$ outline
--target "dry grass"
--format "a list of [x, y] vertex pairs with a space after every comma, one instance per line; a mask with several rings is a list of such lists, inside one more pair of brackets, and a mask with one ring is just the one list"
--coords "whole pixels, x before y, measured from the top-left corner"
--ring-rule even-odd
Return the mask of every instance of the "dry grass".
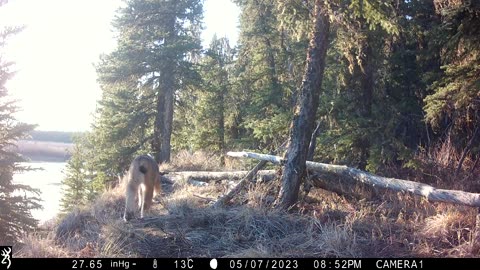
[[463, 190], [467, 191], [480, 193], [480, 183], [479, 179], [480, 173], [480, 163], [477, 157], [467, 154], [462, 164], [461, 169], [457, 175], [456, 171], [462, 155], [462, 151], [456, 150], [449, 137], [426, 150], [419, 151], [413, 159], [410, 165], [414, 165], [409, 169], [394, 167], [387, 171], [387, 174], [402, 177], [421, 182], [433, 185], [439, 188]]
[[[280, 188], [278, 181], [251, 184], [243, 191], [225, 208], [212, 208], [212, 202], [227, 191], [228, 181], [200, 186], [194, 186], [187, 183], [175, 183], [157, 197], [158, 201], [144, 219], [135, 219], [128, 223], [123, 222], [121, 218], [124, 206], [124, 193], [121, 187], [107, 191], [90, 206], [70, 213], [44, 231], [26, 236], [15, 256], [22, 257], [419, 257], [480, 257], [480, 250], [472, 248], [476, 209], [428, 202], [423, 199], [406, 194], [387, 192], [378, 195], [375, 200], [348, 198], [320, 189], [314, 189], [288, 212], [274, 210], [274, 201]], [[216, 169], [206, 165], [216, 163], [203, 153], [181, 164], [169, 165], [176, 170]], [[188, 159], [188, 154], [184, 153], [181, 158]]]

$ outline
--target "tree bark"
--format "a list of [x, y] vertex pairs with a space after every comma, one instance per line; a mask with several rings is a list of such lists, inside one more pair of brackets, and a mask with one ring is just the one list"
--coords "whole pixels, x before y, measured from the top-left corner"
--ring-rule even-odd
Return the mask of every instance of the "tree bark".
[[314, 156], [314, 154], [316, 147], [316, 139], [319, 135], [320, 133], [320, 129], [321, 123], [320, 120], [317, 124], [317, 126], [313, 132], [311, 137], [309, 146], [308, 151], [307, 160], [312, 161]]
[[[475, 207], [480, 207], [480, 194], [455, 190], [438, 189], [429, 185], [417, 182], [407, 180], [384, 177], [368, 173], [361, 170], [340, 165], [334, 165], [307, 161], [306, 166], [309, 171], [317, 172], [334, 175], [340, 180], [345, 179], [352, 179], [370, 186], [377, 188], [389, 189], [395, 191], [407, 192], [424, 197], [431, 201], [443, 202], [463, 205]], [[285, 161], [281, 157], [269, 155], [246, 152], [230, 152], [226, 154], [235, 157], [246, 157], [269, 161], [275, 164], [281, 164]]]
[[[361, 52], [359, 56], [360, 60], [359, 66], [361, 73], [360, 77], [361, 95], [360, 113], [365, 120], [370, 120], [372, 116], [373, 89], [374, 85], [373, 76], [373, 65], [371, 41], [371, 36], [366, 29], [367, 29], [367, 25], [364, 19], [362, 19], [362, 30], [367, 33], [365, 39]], [[368, 164], [368, 160], [370, 155], [370, 140], [368, 136], [362, 136], [362, 138], [358, 138], [358, 144], [360, 152], [360, 160], [358, 165], [358, 169], [365, 170]], [[363, 123], [361, 128], [369, 129], [368, 125], [369, 121]]]
[[463, 151], [460, 159], [456, 170], [455, 172], [455, 176], [457, 176], [460, 172], [464, 161], [467, 155], [473, 147], [474, 144], [473, 144], [476, 138], [479, 133], [479, 127], [477, 126], [471, 138], [467, 144]]
[[312, 132], [315, 116], [319, 101], [319, 95], [322, 82], [328, 41], [330, 24], [326, 13], [323, 9], [322, 0], [316, 0], [315, 5], [315, 11], [314, 28], [307, 53], [306, 66], [298, 97], [293, 120], [291, 125], [289, 141], [286, 154], [285, 153], [286, 162], [284, 166], [282, 178], [282, 185], [277, 203], [277, 207], [285, 209], [296, 203], [301, 182], [305, 172], [305, 163], [307, 158], [308, 148]]
[[[250, 171], [242, 171], [220, 172], [194, 171], [186, 171], [182, 172], [169, 172], [166, 177], [175, 181], [184, 181], [188, 182], [193, 180], [203, 182], [216, 181], [220, 180], [229, 179], [236, 180], [244, 178], [248, 175]], [[275, 170], [260, 170], [255, 174], [257, 177], [257, 181], [268, 181], [272, 178], [275, 173]], [[251, 181], [255, 181], [252, 178]]]
[[218, 107], [219, 105], [218, 126], [219, 130], [218, 137], [219, 135], [218, 142], [218, 146], [220, 154], [220, 164], [221, 166], [225, 166], [225, 144], [226, 146], [225, 139], [225, 97], [227, 90], [226, 86], [221, 86], [222, 88], [219, 94], [219, 102]]
[[219, 199], [214, 205], [214, 207], [219, 207], [224, 205], [228, 202], [237, 194], [242, 190], [247, 183], [252, 181], [253, 177], [257, 174], [258, 171], [264, 167], [267, 163], [267, 161], [261, 161], [250, 171], [249, 171], [245, 177], [228, 193]]
[[166, 21], [167, 19], [166, 30], [167, 34], [164, 40], [165, 53], [162, 60], [160, 73], [159, 86], [157, 90], [156, 113], [154, 124], [154, 137], [152, 141], [152, 148], [156, 162], [161, 163], [170, 161], [171, 147], [171, 138], [173, 119], [173, 114], [175, 87], [175, 53], [171, 51], [171, 48], [175, 42], [176, 33], [175, 32], [175, 26], [176, 16], [174, 11], [176, 10], [176, 1], [172, 1], [170, 2], [172, 13], [167, 15]]
[[161, 136], [162, 132], [161, 131], [161, 127], [163, 123], [162, 119], [164, 119], [164, 112], [163, 108], [165, 107], [164, 102], [165, 104], [164, 92], [160, 89], [157, 90], [156, 103], [156, 111], [154, 123], [154, 132], [151, 144], [153, 155], [157, 163], [161, 163], [162, 162], [161, 157], [162, 143]]

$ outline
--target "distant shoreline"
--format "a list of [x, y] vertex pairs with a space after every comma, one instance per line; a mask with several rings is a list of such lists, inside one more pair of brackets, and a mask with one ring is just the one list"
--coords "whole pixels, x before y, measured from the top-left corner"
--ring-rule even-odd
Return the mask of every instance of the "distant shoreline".
[[72, 143], [41, 141], [25, 140], [21, 140], [17, 142], [18, 152], [27, 159], [32, 162], [66, 162], [71, 156], [71, 152], [73, 148], [74, 144]]

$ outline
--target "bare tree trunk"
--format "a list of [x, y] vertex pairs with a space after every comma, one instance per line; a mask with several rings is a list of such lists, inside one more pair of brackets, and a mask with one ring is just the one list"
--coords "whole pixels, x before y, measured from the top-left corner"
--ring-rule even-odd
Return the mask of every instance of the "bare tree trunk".
[[219, 99], [220, 101], [218, 105], [219, 107], [218, 125], [219, 131], [218, 145], [220, 153], [220, 164], [221, 166], [225, 166], [225, 144], [226, 146], [225, 139], [225, 95], [227, 91], [226, 87], [222, 85], [222, 90], [221, 90]]
[[284, 166], [282, 178], [282, 186], [277, 203], [277, 207], [286, 209], [297, 202], [300, 184], [305, 172], [305, 163], [307, 158], [308, 148], [312, 132], [314, 120], [318, 105], [325, 64], [326, 53], [328, 45], [328, 40], [330, 23], [327, 15], [323, 9], [322, 0], [316, 0], [315, 5], [315, 10], [314, 29], [311, 38], [307, 55], [305, 71], [300, 89], [294, 116], [290, 130], [290, 136], [286, 154], [285, 153], [286, 162]]
[[455, 174], [456, 176], [460, 173], [464, 160], [469, 152], [473, 147], [474, 144], [473, 144], [477, 136], [479, 131], [479, 127], [476, 127], [476, 128], [471, 138], [463, 151], [460, 159]]
[[317, 124], [317, 126], [312, 134], [308, 150], [307, 160], [312, 161], [313, 161], [314, 154], [316, 147], [316, 139], [319, 135], [320, 133], [320, 129], [321, 123], [320, 120]]
[[[360, 56], [361, 61], [360, 65], [361, 77], [360, 82], [362, 94], [361, 93], [362, 104], [360, 104], [360, 110], [362, 117], [368, 120], [371, 119], [372, 115], [373, 87], [374, 87], [373, 74], [373, 63], [372, 55], [371, 38], [367, 30], [366, 39], [364, 45], [363, 43], [362, 53]], [[364, 138], [359, 139], [358, 143], [360, 148], [360, 159], [358, 169], [365, 170], [367, 166], [370, 153], [370, 141], [368, 136], [364, 136]], [[363, 29], [367, 28], [365, 20], [362, 19]], [[363, 126], [363, 128], [370, 128], [367, 126]]]
[[173, 71], [169, 71], [166, 76], [168, 77], [165, 84], [165, 90], [164, 115], [163, 123], [161, 126], [161, 145], [162, 145], [160, 154], [160, 158], [159, 162], [170, 162], [171, 146], [171, 137], [173, 121], [174, 94], [174, 90], [175, 84], [173, 78]]
[[252, 181], [253, 177], [257, 174], [258, 171], [264, 167], [267, 163], [267, 161], [260, 161], [252, 170], [248, 172], [248, 173], [231, 191], [219, 199], [214, 205], [214, 207], [219, 207], [224, 205], [228, 202], [245, 187], [247, 183]]
[[157, 163], [161, 163], [161, 151], [162, 147], [161, 134], [162, 134], [161, 129], [162, 124], [163, 126], [164, 113], [163, 108], [165, 107], [164, 103], [165, 103], [164, 93], [163, 93], [162, 89], [158, 89], [156, 100], [156, 113], [154, 123], [154, 131], [153, 138], [151, 144], [152, 149], [154, 157]]
[[[175, 61], [176, 55], [169, 49], [175, 42], [175, 27], [176, 15], [174, 11], [165, 19], [168, 20], [167, 33], [168, 33], [164, 40], [164, 46], [166, 50], [161, 66], [160, 75], [159, 87], [157, 95], [156, 109], [156, 113], [154, 125], [154, 137], [152, 143], [152, 149], [154, 153], [155, 160], [159, 163], [167, 162], [170, 161], [171, 147], [171, 138], [173, 119], [174, 96], [175, 90]], [[171, 1], [170, 4], [172, 5], [171, 10], [176, 11], [176, 1]]]
[[[223, 180], [238, 180], [244, 178], [248, 175], [250, 171], [227, 171], [221, 172], [199, 171], [184, 171], [180, 172], [169, 172], [166, 177], [172, 180], [178, 182], [192, 182], [190, 181], [205, 182]], [[275, 173], [275, 170], [261, 170], [256, 172], [256, 181], [270, 181]]]

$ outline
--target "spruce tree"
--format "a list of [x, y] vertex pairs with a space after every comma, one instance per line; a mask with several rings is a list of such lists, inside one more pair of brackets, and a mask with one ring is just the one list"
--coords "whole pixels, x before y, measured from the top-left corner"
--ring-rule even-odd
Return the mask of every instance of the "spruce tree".
[[[198, 80], [197, 72], [193, 67], [200, 51], [200, 34], [202, 15], [202, 0], [192, 0], [170, 1], [164, 0], [126, 0], [126, 6], [120, 9], [113, 23], [117, 34], [117, 47], [113, 52], [102, 56], [96, 67], [98, 78], [102, 93], [95, 115], [92, 131], [83, 138], [68, 167], [66, 181], [78, 181], [83, 173], [85, 196], [91, 198], [104, 189], [109, 181], [113, 181], [125, 172], [135, 155], [149, 153], [153, 154], [158, 162], [164, 162], [170, 159], [174, 106], [183, 99], [193, 81]], [[73, 200], [66, 195], [65, 202]]]
[[228, 131], [228, 126], [231, 126], [231, 117], [227, 117], [232, 114], [231, 110], [231, 85], [229, 75], [229, 71], [232, 67], [233, 63], [234, 51], [230, 46], [227, 38], [218, 38], [214, 36], [209, 47], [201, 61], [200, 74], [202, 78], [202, 83], [199, 90], [195, 108], [196, 112], [195, 123], [195, 135], [194, 133], [195, 144], [199, 149], [206, 150], [211, 150], [217, 153], [221, 156], [221, 162], [224, 163], [223, 155], [225, 154], [227, 140], [229, 136]]
[[[118, 31], [118, 45], [117, 50], [103, 58], [97, 69], [104, 94], [99, 112], [99, 127], [111, 142], [122, 141], [127, 149], [125, 154], [136, 151], [141, 147], [145, 148], [145, 143], [150, 143], [149, 152], [153, 153], [158, 163], [170, 160], [173, 117], [176, 93], [187, 87], [193, 72], [192, 64], [199, 52], [200, 48], [199, 32], [202, 15], [202, 1], [198, 0], [167, 1], [163, 0], [135, 0], [127, 2], [127, 7], [120, 10], [114, 24]], [[110, 125], [114, 125], [113, 134], [108, 130]]]
[[426, 119], [438, 134], [449, 134], [456, 149], [465, 153], [472, 151], [477, 157], [480, 152], [475, 146], [480, 142], [480, 101], [479, 97], [480, 73], [480, 4], [476, 1], [454, 1], [434, 0], [435, 10], [442, 20], [436, 29], [431, 29], [437, 34], [436, 39], [441, 47], [440, 58], [443, 72], [431, 86], [431, 94], [425, 97], [425, 105]]
[[63, 196], [61, 200], [61, 208], [63, 212], [68, 212], [79, 206], [83, 206], [87, 201], [87, 190], [86, 186], [88, 183], [87, 179], [88, 175], [85, 162], [88, 160], [85, 152], [88, 148], [83, 145], [80, 138], [75, 138], [74, 140], [75, 144], [72, 153], [71, 157], [68, 161], [65, 169], [66, 175], [62, 181], [63, 191]]
[[20, 165], [20, 162], [26, 161], [16, 151], [16, 142], [21, 139], [26, 138], [34, 126], [19, 122], [15, 118], [14, 114], [18, 111], [18, 107], [8, 94], [6, 86], [7, 81], [14, 75], [12, 71], [12, 63], [7, 61], [3, 53], [8, 37], [18, 32], [20, 28], [6, 28], [0, 30], [0, 138], [0, 245], [11, 245], [24, 233], [33, 229], [37, 226], [38, 221], [32, 217], [31, 210], [37, 209], [41, 208], [39, 196], [39, 190], [34, 189], [27, 185], [15, 184], [13, 181], [13, 175], [21, 172], [29, 168]]
[[296, 97], [296, 90], [301, 81], [302, 71], [305, 59], [308, 39], [305, 28], [309, 19], [309, 10], [299, 5], [282, 1], [264, 0], [246, 0], [244, 1], [235, 1], [241, 9], [240, 22], [240, 33], [238, 58], [235, 65], [233, 91], [237, 92], [238, 116], [240, 130], [248, 148], [258, 148], [264, 151], [275, 149], [287, 139], [288, 125], [292, 115]]

